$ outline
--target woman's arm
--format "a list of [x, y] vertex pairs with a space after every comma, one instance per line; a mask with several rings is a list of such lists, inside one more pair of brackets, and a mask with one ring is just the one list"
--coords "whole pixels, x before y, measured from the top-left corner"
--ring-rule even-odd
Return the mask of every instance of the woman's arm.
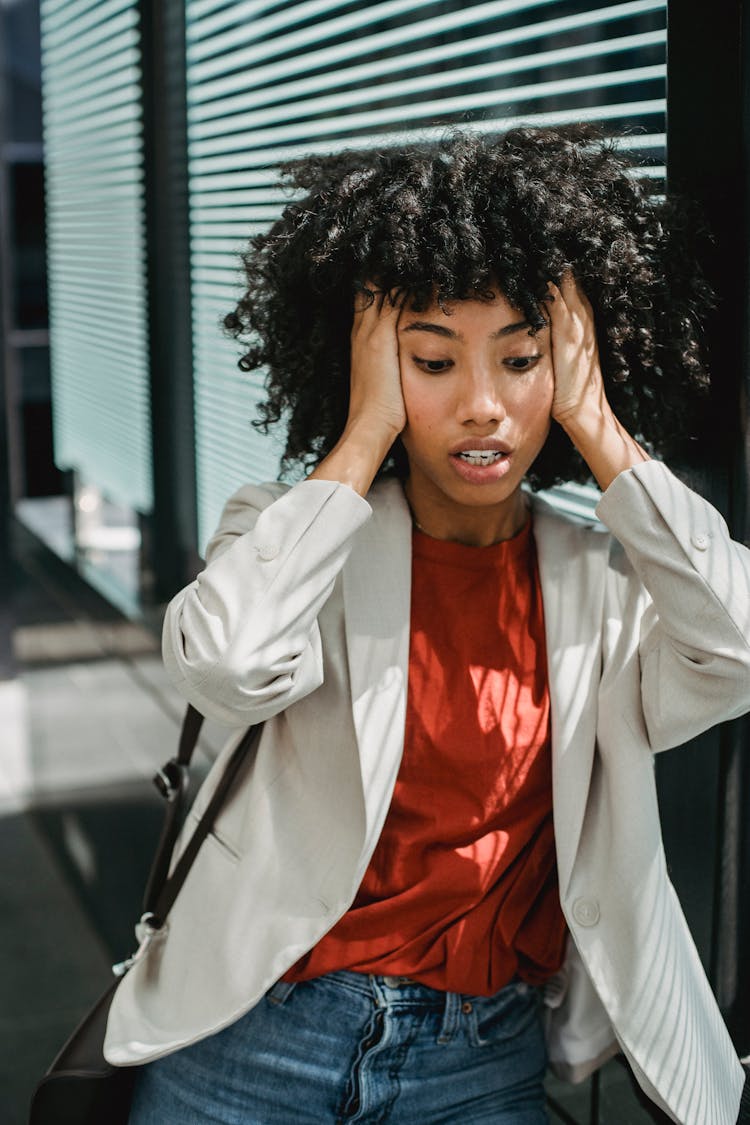
[[266, 720], [319, 686], [323, 679], [323, 660], [317, 619], [350, 552], [356, 532], [370, 517], [371, 507], [351, 489], [334, 482], [308, 480], [298, 484], [277, 498], [268, 489], [246, 485], [229, 502], [207, 552], [207, 568], [168, 605], [164, 623], [162, 647], [166, 670], [180, 693], [204, 714], [232, 727]]
[[[680, 482], [663, 464], [653, 460], [620, 474], [601, 498], [596, 512], [622, 545], [638, 577], [652, 598], [640, 622], [641, 706], [651, 747], [655, 752], [680, 744], [718, 723], [742, 715], [750, 709], [750, 551], [731, 539], [723, 518], [708, 502]], [[618, 615], [622, 607], [612, 605], [610, 612]]]

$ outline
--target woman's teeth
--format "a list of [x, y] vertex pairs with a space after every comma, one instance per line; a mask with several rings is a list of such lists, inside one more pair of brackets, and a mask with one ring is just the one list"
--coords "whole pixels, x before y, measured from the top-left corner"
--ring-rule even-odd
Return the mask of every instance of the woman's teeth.
[[481, 450], [466, 450], [458, 453], [458, 457], [470, 464], [475, 465], [488, 465], [501, 459], [506, 455], [503, 451]]

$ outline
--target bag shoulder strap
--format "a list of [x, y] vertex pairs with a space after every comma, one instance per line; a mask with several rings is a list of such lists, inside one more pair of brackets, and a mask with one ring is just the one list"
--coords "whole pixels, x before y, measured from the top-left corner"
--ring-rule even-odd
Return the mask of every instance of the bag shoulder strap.
[[182, 824], [189, 783], [189, 768], [203, 723], [203, 715], [189, 704], [184, 716], [180, 733], [177, 757], [172, 758], [159, 769], [152, 781], [165, 802], [163, 826], [145, 888], [142, 909], [143, 914], [156, 914], [156, 902], [167, 877], [173, 848]]
[[233, 751], [205, 810], [184, 848], [172, 873], [156, 891], [153, 912], [162, 924], [165, 920], [183, 884], [201, 846], [213, 826], [215, 819], [232, 787], [239, 771], [251, 747], [257, 743], [262, 724], [258, 724], [249, 728]]
[[124, 961], [113, 966], [115, 976], [123, 976], [132, 965], [144, 955], [150, 943], [162, 928], [202, 844], [212, 827], [215, 819], [231, 788], [250, 748], [257, 742], [263, 723], [249, 727], [233, 751], [204, 812], [170, 875], [169, 871], [173, 850], [183, 822], [189, 779], [189, 768], [204, 718], [192, 705], [188, 705], [181, 728], [177, 756], [169, 760], [154, 776], [154, 784], [165, 801], [165, 818], [144, 893], [143, 912], [135, 931], [140, 943], [138, 950]]

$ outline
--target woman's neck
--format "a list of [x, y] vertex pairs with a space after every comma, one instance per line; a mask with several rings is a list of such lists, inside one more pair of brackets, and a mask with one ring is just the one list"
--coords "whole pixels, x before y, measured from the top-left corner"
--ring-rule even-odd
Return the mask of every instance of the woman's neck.
[[525, 494], [519, 489], [502, 504], [485, 507], [472, 507], [452, 503], [446, 498], [423, 497], [414, 487], [409, 477], [404, 483], [404, 493], [411, 512], [414, 525], [421, 531], [433, 538], [458, 542], [471, 546], [487, 546], [514, 537], [527, 522], [529, 506]]

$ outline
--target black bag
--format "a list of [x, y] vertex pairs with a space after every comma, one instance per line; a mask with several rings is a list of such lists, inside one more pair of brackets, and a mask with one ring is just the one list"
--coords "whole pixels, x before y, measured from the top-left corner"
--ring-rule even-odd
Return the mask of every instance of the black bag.
[[113, 1067], [104, 1060], [102, 1051], [109, 1009], [118, 981], [114, 981], [74, 1031], [36, 1088], [31, 1106], [30, 1125], [81, 1125], [87, 1123], [102, 1125], [127, 1125], [136, 1071], [134, 1067]]
[[190, 705], [183, 721], [177, 758], [171, 759], [153, 779], [166, 802], [165, 821], [145, 891], [143, 915], [136, 929], [140, 947], [130, 958], [112, 968], [117, 978], [107, 989], [71, 1035], [36, 1088], [31, 1101], [29, 1125], [127, 1125], [137, 1066], [113, 1067], [103, 1057], [103, 1046], [109, 1010], [119, 980], [132, 965], [144, 955], [150, 943], [162, 927], [203, 841], [206, 837], [248, 751], [255, 743], [260, 727], [251, 727], [234, 750], [207, 807], [179, 859], [172, 874], [168, 875], [173, 848], [182, 823], [188, 780], [188, 767], [204, 718]]

